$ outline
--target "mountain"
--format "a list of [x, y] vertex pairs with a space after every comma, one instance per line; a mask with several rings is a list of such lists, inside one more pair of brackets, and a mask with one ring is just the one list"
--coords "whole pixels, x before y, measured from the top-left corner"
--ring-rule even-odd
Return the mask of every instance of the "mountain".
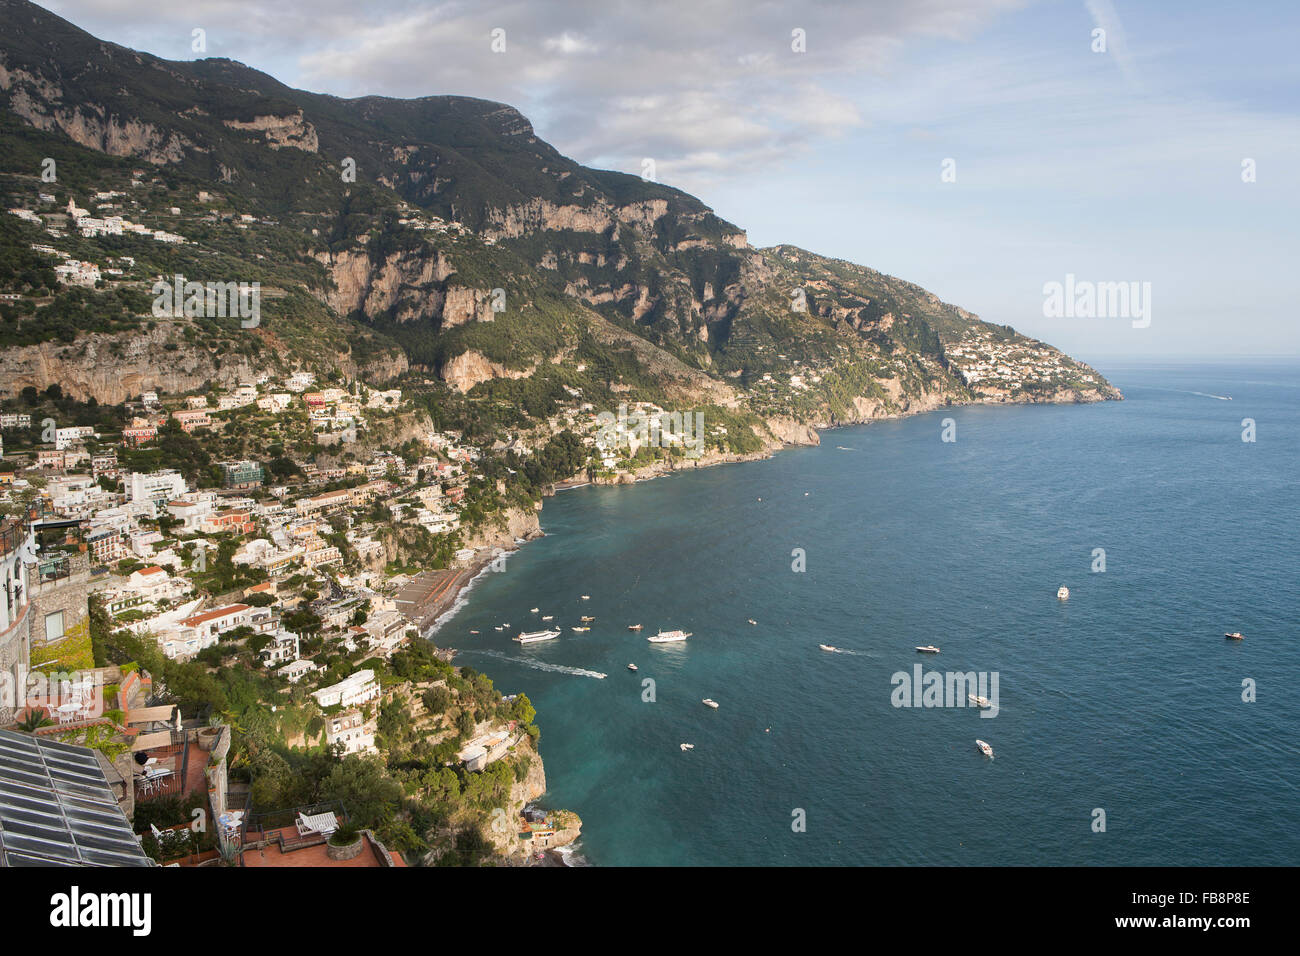
[[[0, 182], [6, 205], [28, 213], [2, 216], [0, 283], [12, 298], [0, 307], [0, 392], [59, 381], [70, 394], [116, 403], [150, 385], [177, 392], [270, 369], [310, 367], [381, 381], [423, 382], [484, 433], [534, 424], [576, 399], [607, 409], [632, 400], [711, 408], [738, 452], [822, 426], [968, 402], [1092, 401], [1123, 397], [1095, 371], [1040, 342], [980, 319], [908, 282], [793, 247], [751, 248], [743, 231], [685, 192], [622, 173], [589, 169], [559, 154], [510, 106], [464, 97], [344, 99], [296, 90], [230, 59], [172, 62], [103, 42], [26, 0], [0, 0]], [[263, 319], [250, 331], [227, 319], [159, 320], [146, 309], [152, 277], [179, 274], [200, 281], [260, 281]], [[69, 200], [95, 218], [119, 217], [189, 241], [168, 243], [136, 234], [88, 236], [65, 212]], [[55, 284], [48, 268], [58, 254], [118, 270], [89, 289]], [[55, 160], [56, 182], [41, 180], [46, 158]]]

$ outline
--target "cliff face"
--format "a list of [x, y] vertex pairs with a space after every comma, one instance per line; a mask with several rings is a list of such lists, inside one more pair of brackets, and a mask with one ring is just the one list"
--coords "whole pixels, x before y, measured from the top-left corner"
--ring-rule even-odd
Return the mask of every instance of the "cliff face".
[[[256, 377], [259, 372], [274, 369], [290, 372], [295, 365], [270, 348], [255, 356], [226, 352], [221, 354], [185, 339], [180, 326], [161, 322], [153, 329], [127, 333], [92, 333], [80, 335], [74, 343], [51, 342], [0, 349], [0, 396], [14, 396], [30, 385], [40, 391], [57, 382], [66, 394], [83, 401], [92, 397], [102, 404], [118, 404], [151, 389], [173, 394], [199, 390], [212, 381], [227, 388]], [[347, 354], [335, 355], [329, 364], [350, 376], [362, 376], [374, 383], [386, 382], [406, 372], [409, 363], [401, 353], [392, 351], [373, 356], [360, 366]]]

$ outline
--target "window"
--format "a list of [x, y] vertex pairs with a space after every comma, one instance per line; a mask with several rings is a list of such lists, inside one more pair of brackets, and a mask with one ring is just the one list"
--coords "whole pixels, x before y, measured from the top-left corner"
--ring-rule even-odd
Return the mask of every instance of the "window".
[[64, 635], [64, 620], [62, 611], [56, 611], [45, 616], [45, 639], [47, 643], [61, 639]]

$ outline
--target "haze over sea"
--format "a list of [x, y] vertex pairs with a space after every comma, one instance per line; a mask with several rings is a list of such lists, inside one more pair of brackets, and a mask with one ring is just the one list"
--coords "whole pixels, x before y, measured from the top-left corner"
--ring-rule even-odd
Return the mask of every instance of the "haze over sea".
[[[1300, 441], [1300, 364], [1101, 367], [1128, 401], [1084, 406], [972, 407], [823, 432], [821, 447], [787, 449], [768, 461], [703, 469], [629, 487], [581, 488], [547, 499], [541, 518], [546, 537], [510, 556], [504, 573], [485, 573], [434, 640], [462, 650], [456, 662], [483, 671], [506, 693], [524, 691], [536, 704], [549, 788], [544, 804], [576, 810], [585, 822], [579, 852], [593, 864], [1300, 864], [1297, 679], [1300, 675], [1300, 552], [1295, 529]], [[998, 671], [1000, 712], [990, 720], [973, 708], [895, 708], [890, 675], [918, 664], [941, 671]], [[523, 648], [509, 637], [539, 627], [541, 614], [554, 614], [561, 638]], [[651, 646], [644, 638], [661, 628], [693, 631], [685, 644]], [[940, 441], [944, 417], [957, 420], [957, 442]], [[794, 548], [806, 549], [806, 573], [792, 572]], [[1257, 422], [1257, 441], [1242, 442], [1243, 418]], [[583, 613], [597, 617], [589, 633], [570, 631]], [[791, 830], [794, 810], [806, 811], [806, 833]], [[1105, 573], [1092, 572], [1095, 548], [1105, 548]], [[1093, 833], [1094, 808], [1105, 810], [1106, 831]], [[1242, 701], [1245, 679], [1256, 682], [1257, 701]], [[656, 702], [642, 701], [645, 678], [655, 681]], [[976, 737], [993, 745], [992, 761], [976, 752]], [[941, 655], [918, 655], [914, 646], [934, 643]]]

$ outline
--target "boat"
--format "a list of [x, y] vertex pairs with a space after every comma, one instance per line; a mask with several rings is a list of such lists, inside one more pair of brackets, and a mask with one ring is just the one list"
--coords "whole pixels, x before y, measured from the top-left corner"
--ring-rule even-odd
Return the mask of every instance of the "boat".
[[1238, 632], [1229, 632], [1225, 634], [1225, 638], [1231, 640], [1243, 640], [1245, 636]]
[[683, 751], [693, 750], [695, 745], [688, 743], [681, 743], [679, 748]]
[[581, 600], [585, 601], [590, 599], [590, 595], [581, 595]]
[[693, 635], [689, 632], [684, 632], [680, 630], [672, 630], [670, 631], [661, 631], [647, 638], [648, 641], [654, 643], [666, 643], [683, 641]]
[[638, 670], [637, 665], [631, 662], [628, 666], [628, 670], [635, 672]]
[[756, 620], [752, 619], [748, 619], [748, 623], [751, 625], [755, 625], [757, 624]]
[[584, 616], [580, 617], [580, 622], [587, 623], [594, 622], [595, 618], [592, 616]]
[[940, 648], [933, 645], [925, 645], [921, 646], [916, 646], [915, 650], [922, 653], [936, 654], [940, 653]]
[[590, 630], [590, 628], [586, 626], [574, 626], [570, 629], [575, 632], [586, 632]]
[[968, 699], [971, 703], [981, 708], [991, 708], [992, 704], [988, 698], [974, 694], [969, 694]]
[[976, 747], [986, 756], [992, 758], [994, 755], [992, 747], [987, 743], [982, 740], [976, 739]]
[[549, 621], [553, 620], [553, 615], [545, 615], [547, 616], [542, 616], [541, 620], [544, 621]]
[[504, 627], [500, 626], [495, 626], [495, 630], [499, 632], [504, 630]]
[[512, 640], [525, 644], [553, 639], [559, 637], [561, 632], [558, 630], [545, 630], [533, 632], [522, 632]]
[[535, 608], [530, 609], [530, 613], [536, 613], [540, 612], [538, 607], [533, 607]]
[[1058, 600], [1068, 600], [1070, 593], [1068, 588], [1064, 586], [1058, 587], [1057, 596]]
[[479, 630], [471, 629], [469, 633], [474, 634], [479, 634]]
[[719, 706], [717, 702], [709, 698], [705, 698], [702, 702], [707, 706], [713, 709], [717, 709]]
[[824, 651], [831, 652], [835, 652], [839, 649], [834, 646], [823, 644], [818, 644], [819, 648]]
[[640, 624], [628, 625], [628, 630], [633, 631], [638, 631], [642, 629], [643, 625]]

